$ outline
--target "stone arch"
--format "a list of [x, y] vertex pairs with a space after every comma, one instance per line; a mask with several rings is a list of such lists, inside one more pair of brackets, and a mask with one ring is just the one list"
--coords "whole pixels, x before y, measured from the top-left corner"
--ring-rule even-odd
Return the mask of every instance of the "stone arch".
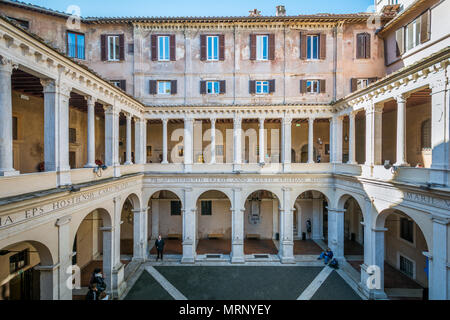
[[120, 208], [123, 208], [124, 205], [127, 200], [129, 200], [130, 201], [132, 205], [134, 210], [140, 210], [142, 207], [141, 202], [141, 198], [134, 192], [132, 192], [122, 199]]
[[96, 211], [99, 213], [102, 219], [103, 223], [103, 227], [111, 227], [113, 224], [113, 216], [107, 209], [100, 207], [98, 208], [85, 212], [84, 211], [82, 215], [78, 216], [76, 221], [72, 220], [71, 231], [72, 229], [71, 236], [71, 242], [72, 244], [81, 224], [85, 219], [88, 216], [92, 213]]
[[178, 197], [181, 202], [181, 206], [183, 207], [183, 201], [184, 197], [181, 190], [168, 187], [170, 188], [151, 189], [150, 189], [146, 192], [146, 196], [143, 198], [147, 201], [143, 202], [144, 205], [149, 203], [150, 200], [155, 193], [163, 191], [169, 191], [173, 193]]
[[344, 210], [344, 207], [347, 201], [352, 198], [356, 201], [360, 208], [363, 216], [364, 221], [368, 221], [367, 213], [365, 209], [365, 202], [363, 197], [359, 195], [355, 194], [352, 195], [348, 193], [345, 193], [341, 195], [337, 195], [336, 208], [336, 209], [340, 210]]
[[195, 193], [193, 194], [193, 198], [195, 199], [194, 203], [198, 203], [197, 202], [203, 194], [204, 194], [210, 191], [214, 191], [219, 192], [224, 194], [230, 202], [231, 204], [233, 197], [232, 190], [228, 189], [208, 188], [203, 188], [201, 189], [197, 189]]
[[260, 188], [250, 189], [246, 191], [243, 192], [241, 199], [241, 208], [244, 208], [247, 198], [252, 194], [259, 191], [266, 191], [270, 192], [275, 195], [279, 203], [280, 209], [282, 209], [283, 203], [282, 204], [283, 197], [281, 189], [279, 190], [278, 190], [275, 188], [271, 188], [263, 187], [265, 188]]
[[23, 243], [27, 243], [34, 247], [37, 251], [38, 251], [40, 260], [40, 264], [44, 266], [52, 266], [57, 259], [54, 259], [50, 250], [47, 245], [39, 241], [33, 240], [24, 240], [18, 242], [12, 243], [6, 246], [2, 249], [0, 248], [2, 250], [8, 250], [8, 249]]
[[292, 191], [291, 193], [291, 197], [290, 202], [291, 200], [290, 207], [292, 207], [293, 208], [296, 201], [298, 197], [304, 193], [309, 191], [318, 192], [322, 194], [325, 198], [329, 206], [334, 207], [334, 202], [331, 201], [332, 198], [329, 193], [330, 192], [328, 189], [320, 188], [306, 188], [302, 189], [297, 189]]

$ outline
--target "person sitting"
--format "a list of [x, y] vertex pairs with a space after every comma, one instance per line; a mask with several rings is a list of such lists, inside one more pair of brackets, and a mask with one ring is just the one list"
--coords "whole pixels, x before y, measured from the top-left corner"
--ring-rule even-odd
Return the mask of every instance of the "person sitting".
[[330, 248], [327, 248], [326, 251], [322, 252], [319, 257], [318, 260], [324, 259], [324, 263], [327, 264], [333, 257], [333, 253]]
[[100, 268], [96, 268], [93, 273], [91, 277], [90, 284], [96, 284], [99, 293], [100, 293], [106, 290], [106, 283], [104, 278], [101, 272], [101, 270]]
[[89, 290], [86, 296], [86, 300], [98, 300], [99, 298], [99, 293], [97, 288], [97, 284], [96, 283], [92, 283], [89, 287]]
[[328, 265], [328, 266], [332, 268], [337, 269], [339, 268], [339, 264], [337, 260], [334, 258], [333, 258]]

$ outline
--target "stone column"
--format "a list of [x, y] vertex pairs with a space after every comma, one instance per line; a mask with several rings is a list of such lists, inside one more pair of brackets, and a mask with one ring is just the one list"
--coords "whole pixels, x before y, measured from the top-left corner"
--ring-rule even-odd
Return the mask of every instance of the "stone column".
[[264, 124], [265, 120], [264, 118], [260, 118], [259, 121], [259, 162], [260, 164], [264, 164], [265, 162], [265, 135]]
[[119, 114], [120, 110], [115, 107], [110, 105], [104, 108], [105, 110], [105, 165], [114, 167], [114, 176], [116, 177], [120, 176], [119, 150]]
[[342, 153], [343, 145], [342, 141], [343, 129], [343, 117], [339, 116], [333, 116], [332, 121], [332, 127], [330, 128], [332, 133], [331, 135], [332, 139], [330, 142], [331, 143], [330, 147], [333, 152], [332, 153], [332, 163], [342, 163]]
[[131, 118], [132, 118], [130, 113], [125, 113], [126, 119], [126, 162], [123, 164], [128, 165], [132, 165], [132, 159], [131, 152], [132, 154], [131, 147], [132, 142], [131, 144], [132, 137], [131, 139], [132, 134], [131, 125]]
[[105, 278], [105, 281], [107, 285], [107, 293], [113, 296], [113, 281], [112, 283], [113, 275], [112, 271], [113, 269], [113, 263], [114, 265], [113, 258], [114, 250], [113, 245], [114, 247], [113, 238], [113, 228], [109, 226], [110, 227], [101, 227], [100, 229], [103, 233], [103, 245], [102, 243], [103, 248], [102, 252], [103, 264], [103, 274]]
[[215, 129], [216, 121], [215, 117], [210, 119], [211, 123], [211, 159], [210, 163], [212, 164], [216, 163], [216, 136]]
[[147, 255], [148, 233], [148, 207], [136, 210], [133, 210], [134, 215], [133, 226], [134, 243], [133, 248], [133, 261], [138, 261], [142, 262], [146, 260]]
[[233, 135], [234, 141], [234, 166], [233, 170], [236, 171], [240, 170], [240, 167], [242, 163], [242, 118], [236, 117], [234, 119]]
[[157, 199], [153, 200], [151, 200], [151, 207], [152, 227], [152, 233], [151, 238], [152, 240], [156, 240], [158, 238], [159, 234], [159, 200]]
[[291, 150], [292, 148], [291, 143], [292, 139], [291, 134], [292, 118], [286, 117], [282, 119], [281, 124], [281, 161], [283, 165], [283, 171], [288, 173], [291, 169], [291, 161], [292, 163], [291, 154]]
[[309, 131], [308, 138], [308, 163], [315, 163], [314, 154], [314, 118], [310, 118], [308, 119], [309, 123], [308, 130]]
[[433, 224], [433, 240], [432, 255], [429, 268], [430, 277], [429, 278], [429, 296], [430, 300], [450, 300], [450, 265], [449, 256], [450, 218], [444, 217], [433, 216], [432, 220]]
[[55, 264], [57, 265], [45, 266], [39, 265], [34, 267], [33, 269], [40, 272], [40, 300], [58, 300], [59, 297], [58, 292], [58, 284], [59, 264]]
[[242, 204], [241, 200], [242, 194], [242, 190], [238, 188], [233, 189], [232, 214], [232, 242], [231, 263], [245, 263], [244, 246], [244, 213], [245, 209]]
[[408, 166], [406, 159], [406, 105], [408, 96], [406, 93], [395, 97], [397, 104], [397, 133], [396, 156], [396, 161], [395, 166]]
[[352, 111], [349, 115], [349, 159], [348, 164], [357, 164], [356, 159], [356, 141], [355, 137], [356, 125], [355, 121], [356, 113]]
[[193, 158], [193, 127], [194, 119], [190, 118], [185, 118], [184, 121], [184, 162], [185, 172], [191, 172], [192, 170]]
[[323, 200], [320, 198], [313, 198], [312, 203], [313, 203], [313, 207], [312, 228], [312, 239], [317, 240], [322, 240], [323, 238], [323, 229], [321, 221], [322, 221], [323, 213]]
[[[431, 119], [432, 161], [430, 175], [431, 183], [450, 186], [450, 129], [450, 109], [449, 88], [444, 73], [440, 73], [431, 83], [430, 86], [432, 91], [431, 96], [431, 104], [432, 112]], [[447, 75], [449, 72], [450, 67], [447, 67]]]
[[113, 249], [112, 254], [112, 282], [111, 291], [114, 298], [119, 298], [126, 289], [126, 283], [124, 280], [124, 266], [120, 259], [120, 242], [121, 217], [122, 208], [121, 203], [121, 197], [116, 197], [113, 199], [114, 207], [114, 224], [112, 236]]
[[344, 216], [345, 210], [334, 209], [328, 207], [328, 246], [333, 252], [336, 259], [340, 260], [344, 260]]
[[41, 80], [44, 96], [44, 149], [45, 171], [57, 171], [58, 185], [71, 185], [69, 159], [69, 101], [71, 89], [63, 84], [58, 84], [51, 80]]
[[12, 89], [11, 78], [13, 70], [16, 66], [13, 65], [12, 61], [1, 56], [0, 57], [0, 113], [2, 117], [2, 121], [0, 123], [0, 176], [8, 176], [20, 174], [13, 167], [13, 128], [12, 118], [13, 120], [12, 111]]
[[95, 109], [95, 105], [96, 99], [90, 96], [86, 97], [87, 103], [87, 162], [85, 166], [87, 168], [93, 168], [97, 166], [95, 162]]
[[146, 120], [144, 119], [135, 118], [135, 163], [138, 164], [145, 164], [146, 162]]
[[163, 129], [163, 155], [162, 164], [167, 164], [168, 162], [168, 123], [168, 119], [162, 119]]
[[291, 188], [283, 188], [283, 196], [280, 213], [280, 232], [279, 255], [282, 263], [284, 264], [295, 263], [293, 251], [294, 246], [293, 235], [293, 213], [294, 209], [291, 205], [290, 200], [290, 196]]
[[379, 104], [374, 104], [371, 102], [365, 107], [366, 115], [366, 158], [365, 165], [368, 166], [380, 165], [382, 161], [382, 121], [383, 105]]
[[56, 221], [56, 225], [58, 229], [58, 249], [59, 271], [59, 280], [58, 285], [59, 289], [59, 293], [58, 300], [72, 300], [72, 291], [67, 284], [72, 275], [72, 264], [73, 244], [70, 243], [70, 228], [71, 216], [66, 216], [61, 218]]
[[184, 189], [184, 201], [182, 211], [183, 219], [183, 255], [181, 263], [195, 263], [197, 241], [196, 240], [196, 218], [197, 210], [195, 200], [192, 193], [192, 189]]

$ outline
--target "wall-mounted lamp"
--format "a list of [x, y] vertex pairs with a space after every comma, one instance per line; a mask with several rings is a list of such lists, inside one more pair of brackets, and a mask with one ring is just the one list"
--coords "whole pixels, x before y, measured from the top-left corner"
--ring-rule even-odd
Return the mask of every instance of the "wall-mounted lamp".
[[348, 136], [346, 134], [344, 138], [345, 142], [348, 142]]

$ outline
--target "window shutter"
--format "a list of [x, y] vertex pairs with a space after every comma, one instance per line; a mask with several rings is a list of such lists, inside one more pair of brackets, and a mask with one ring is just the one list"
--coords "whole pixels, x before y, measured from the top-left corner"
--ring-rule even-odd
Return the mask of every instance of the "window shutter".
[[125, 61], [125, 52], [124, 35], [122, 34], [120, 35], [119, 36], [119, 60], [123, 61], [124, 59]]
[[320, 59], [324, 60], [325, 58], [326, 60], [326, 34], [322, 33], [321, 35], [320, 33]]
[[300, 32], [300, 59], [301, 59], [305, 60], [307, 57], [307, 35], [304, 33]]
[[326, 91], [326, 81], [324, 80], [320, 80], [320, 93], [325, 93]]
[[120, 80], [120, 88], [124, 91], [126, 91], [126, 80]]
[[269, 48], [268, 57], [269, 60], [274, 60], [275, 54], [275, 35], [273, 34], [269, 34], [268, 40], [269, 44]]
[[200, 35], [200, 48], [201, 46], [200, 53], [200, 59], [201, 61], [205, 61], [206, 59], [207, 52], [206, 39], [206, 35]]
[[363, 56], [362, 49], [363, 51], [363, 39], [362, 34], [357, 34], [356, 54], [356, 59], [361, 59]]
[[250, 36], [250, 60], [256, 60], [256, 35], [252, 34]]
[[355, 92], [357, 89], [357, 80], [356, 78], [352, 78], [351, 81], [351, 92]]
[[151, 60], [153, 61], [157, 61], [158, 59], [157, 53], [158, 49], [157, 40], [157, 35], [151, 35]]
[[226, 82], [225, 80], [221, 80], [220, 83], [220, 93], [222, 94], [226, 93]]
[[269, 93], [271, 93], [275, 92], [275, 80], [273, 79], [271, 80], [269, 80]]
[[106, 35], [101, 35], [101, 59], [102, 61], [106, 61], [107, 59], [107, 55], [106, 51], [107, 45], [106, 41], [107, 41]]
[[249, 92], [250, 94], [254, 94], [256, 91], [256, 81], [254, 80], [250, 80], [249, 83]]
[[370, 34], [366, 33], [364, 36], [364, 58], [369, 59], [371, 56], [371, 38]]
[[426, 12], [422, 14], [421, 19], [421, 26], [420, 43], [423, 43], [429, 40], [430, 38], [430, 10], [427, 10]]
[[206, 81], [200, 81], [200, 94], [206, 94]]
[[156, 94], [157, 92], [156, 88], [157, 86], [157, 81], [155, 80], [150, 80], [149, 83], [149, 93], [152, 94]]
[[170, 59], [171, 61], [175, 61], [176, 59], [176, 40], [175, 35], [170, 35]]
[[396, 31], [396, 51], [397, 49], [396, 55], [397, 57], [401, 56], [404, 52], [404, 31], [403, 27]]
[[305, 92], [306, 94], [306, 86], [307, 84], [306, 80], [300, 80], [300, 93], [304, 94]]
[[177, 80], [171, 80], [171, 94], [173, 95], [177, 94]]
[[219, 59], [220, 61], [224, 61], [225, 59], [225, 35], [221, 34], [223, 35], [219, 35]]

